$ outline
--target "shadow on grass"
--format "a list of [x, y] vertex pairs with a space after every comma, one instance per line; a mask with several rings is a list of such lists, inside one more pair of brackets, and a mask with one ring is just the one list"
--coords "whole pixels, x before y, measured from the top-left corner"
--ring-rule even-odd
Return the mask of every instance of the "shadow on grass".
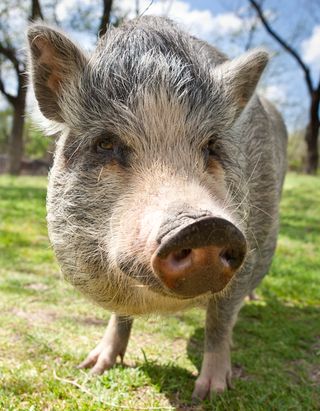
[[[320, 391], [315, 389], [316, 382], [311, 378], [312, 366], [320, 366], [319, 350], [320, 332], [319, 325], [320, 307], [300, 306], [291, 306], [282, 301], [266, 297], [263, 301], [252, 302], [244, 306], [235, 328], [234, 339], [234, 347], [232, 355], [235, 376], [234, 381], [235, 389], [224, 394], [212, 402], [207, 400], [200, 406], [192, 405], [191, 397], [196, 377], [189, 370], [179, 366], [169, 360], [164, 364], [146, 360], [137, 366], [145, 374], [156, 391], [160, 392], [166, 397], [173, 408], [177, 410], [218, 410], [233, 411], [240, 410], [253, 411], [282, 409], [287, 410], [317, 410], [316, 404], [320, 404]], [[48, 343], [39, 335], [26, 327], [22, 337], [27, 348], [29, 360], [41, 358], [54, 359], [61, 358], [61, 367], [77, 365], [75, 355], [57, 349], [55, 344]], [[187, 344], [187, 355], [196, 368], [200, 369], [202, 359], [204, 332], [203, 327], [196, 327]], [[14, 385], [6, 387], [7, 394], [15, 395], [17, 389]], [[297, 407], [296, 403], [301, 404], [301, 408]]]
[[[232, 352], [234, 381], [235, 389], [224, 394], [215, 400], [215, 404], [219, 405], [224, 409], [243, 409], [241, 408], [223, 408], [227, 406], [234, 407], [237, 403], [240, 389], [243, 403], [247, 405], [251, 411], [250, 402], [252, 398], [263, 407], [264, 401], [275, 401], [285, 395], [288, 402], [288, 407], [309, 394], [310, 401], [308, 409], [313, 410], [313, 404], [320, 403], [320, 392], [313, 392], [311, 372], [315, 360], [320, 364], [319, 357], [316, 359], [315, 345], [319, 338], [320, 331], [319, 326], [320, 307], [304, 307], [288, 306], [281, 301], [273, 299], [262, 302], [252, 303], [243, 307], [236, 325], [234, 335], [234, 347]], [[191, 396], [196, 377], [189, 371], [170, 363], [163, 365], [148, 361], [140, 367], [149, 377], [152, 382], [166, 397], [172, 406], [179, 410], [192, 409]], [[187, 355], [199, 371], [201, 366], [203, 351], [204, 328], [197, 328], [189, 340], [187, 347]], [[207, 400], [201, 409], [212, 409], [212, 404]], [[282, 384], [282, 393], [278, 392], [276, 387]], [[290, 393], [294, 386], [293, 394]]]
[[195, 379], [191, 372], [181, 367], [169, 363], [166, 365], [160, 365], [153, 361], [149, 362], [146, 362], [138, 367], [150, 378], [153, 385], [157, 387], [161, 393], [163, 393], [169, 401], [172, 406], [179, 409], [186, 409], [185, 407], [191, 404], [191, 396]]

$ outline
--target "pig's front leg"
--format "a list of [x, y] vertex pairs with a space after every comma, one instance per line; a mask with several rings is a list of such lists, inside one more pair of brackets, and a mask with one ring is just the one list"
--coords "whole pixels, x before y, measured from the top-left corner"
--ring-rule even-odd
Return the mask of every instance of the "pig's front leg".
[[129, 317], [112, 314], [108, 324], [107, 328], [103, 337], [99, 344], [91, 351], [87, 357], [79, 366], [79, 368], [92, 368], [91, 373], [96, 374], [100, 374], [114, 366], [118, 355], [120, 356], [122, 362], [126, 350], [132, 326], [133, 319]]
[[224, 305], [217, 303], [211, 300], [208, 305], [207, 311], [205, 333], [204, 355], [200, 374], [196, 381], [194, 391], [192, 395], [193, 399], [204, 399], [211, 394], [215, 394], [223, 392], [227, 388], [231, 388], [231, 378], [232, 372], [231, 368], [230, 349], [232, 330], [240, 305], [236, 308], [232, 308], [232, 303]]

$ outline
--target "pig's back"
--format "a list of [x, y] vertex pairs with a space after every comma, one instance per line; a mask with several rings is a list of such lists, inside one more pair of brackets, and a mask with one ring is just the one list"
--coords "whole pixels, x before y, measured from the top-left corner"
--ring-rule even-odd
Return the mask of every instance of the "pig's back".
[[261, 251], [265, 245], [271, 242], [270, 247], [275, 246], [276, 235], [278, 230], [279, 208], [281, 193], [287, 165], [286, 158], [287, 132], [281, 116], [272, 104], [264, 98], [254, 95], [239, 119], [236, 126], [240, 132], [242, 154], [243, 184], [247, 184], [247, 196], [249, 215], [247, 220], [249, 241], [252, 248], [257, 248]]
[[267, 114], [269, 121], [270, 133], [269, 137], [270, 137], [273, 143], [273, 150], [276, 164], [279, 170], [281, 177], [280, 185], [279, 189], [281, 190], [285, 174], [287, 167], [287, 160], [286, 156], [288, 136], [285, 124], [281, 115], [272, 103], [263, 97], [258, 97], [264, 109]]

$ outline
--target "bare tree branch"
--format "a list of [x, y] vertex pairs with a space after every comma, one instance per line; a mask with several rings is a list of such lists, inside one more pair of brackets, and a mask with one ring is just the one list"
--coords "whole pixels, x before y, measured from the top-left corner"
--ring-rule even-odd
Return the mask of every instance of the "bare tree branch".
[[139, 2], [140, 4], [139, 0], [136, 0], [135, 3], [135, 9], [136, 17], [138, 17], [140, 13], [140, 6]]
[[[10, 45], [10, 40], [6, 43], [8, 44], [0, 43], [0, 54], [12, 63], [17, 75], [17, 90], [16, 95], [12, 95], [6, 91], [3, 79], [0, 75], [0, 91], [6, 98], [13, 108], [13, 115], [12, 126], [10, 135], [8, 148], [9, 162], [8, 170], [10, 174], [14, 174], [18, 175], [20, 173], [21, 163], [23, 152], [23, 134], [24, 128], [27, 87], [27, 78], [25, 70], [26, 66], [26, 57], [23, 53], [19, 53], [16, 47]], [[28, 18], [29, 22], [39, 18], [43, 20], [43, 16], [40, 4], [40, 0], [30, 0], [30, 12]]]
[[261, 5], [255, 0], [248, 0], [249, 2], [256, 11], [263, 25], [268, 33], [295, 59], [303, 71], [304, 73], [309, 93], [312, 94], [313, 90], [313, 86], [309, 68], [303, 61], [301, 57], [296, 50], [287, 43], [271, 26], [265, 17], [263, 13]]
[[254, 35], [257, 29], [257, 22], [258, 24], [257, 16], [256, 18], [251, 25], [249, 29], [249, 31], [247, 41], [244, 48], [246, 51], [250, 49], [251, 48]]
[[0, 42], [0, 53], [9, 59], [12, 63], [18, 75], [19, 73], [19, 63], [20, 63], [16, 56], [16, 51], [15, 49], [10, 47], [6, 47], [2, 44]]
[[12, 95], [5, 90], [5, 87], [2, 78], [0, 78], [0, 91], [6, 98], [10, 104], [14, 106], [17, 100], [17, 98], [13, 95]]
[[99, 37], [103, 36], [106, 33], [107, 27], [110, 21], [110, 18], [113, 0], [103, 0], [103, 12], [102, 16], [98, 33]]

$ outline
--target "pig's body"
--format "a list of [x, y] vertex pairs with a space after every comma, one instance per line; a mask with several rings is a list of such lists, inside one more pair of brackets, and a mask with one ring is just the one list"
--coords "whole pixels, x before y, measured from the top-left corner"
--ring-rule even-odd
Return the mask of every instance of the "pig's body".
[[232, 328], [244, 297], [254, 289], [268, 270], [275, 250], [278, 228], [278, 208], [285, 171], [286, 131], [280, 116], [270, 103], [252, 94], [267, 60], [267, 54], [260, 50], [232, 62], [216, 49], [182, 32], [168, 21], [160, 18], [142, 18], [109, 32], [90, 61], [61, 34], [44, 26], [32, 26], [29, 33], [35, 93], [42, 113], [61, 130], [48, 190], [48, 221], [50, 237], [65, 277], [86, 295], [102, 306], [118, 313], [121, 317], [113, 315], [103, 340], [91, 353], [83, 366], [94, 366], [94, 372], [102, 372], [113, 365], [118, 355], [124, 356], [132, 323], [130, 316], [154, 312], [172, 312], [196, 305], [207, 305], [205, 355], [201, 372], [193, 395], [203, 398], [211, 391], [222, 391], [230, 382], [231, 372], [229, 346]]

